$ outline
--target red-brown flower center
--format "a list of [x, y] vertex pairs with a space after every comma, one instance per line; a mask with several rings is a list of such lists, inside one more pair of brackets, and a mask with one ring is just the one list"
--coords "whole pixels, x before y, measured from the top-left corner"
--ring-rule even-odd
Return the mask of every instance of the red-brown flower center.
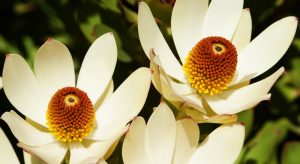
[[198, 42], [194, 48], [190, 51], [188, 57], [183, 65], [183, 69], [191, 86], [195, 88], [201, 94], [205, 94], [214, 95], [219, 93], [223, 90], [227, 88], [229, 84], [232, 80], [236, 69], [237, 61], [237, 52], [233, 44], [229, 41], [224, 38], [220, 37], [207, 37]]
[[91, 133], [94, 127], [95, 113], [92, 103], [86, 93], [77, 88], [73, 87], [66, 87], [57, 91], [52, 97], [48, 105], [48, 109], [46, 115], [47, 123], [49, 130], [56, 138], [58, 140], [65, 142], [79, 141], [81, 142], [84, 137]]

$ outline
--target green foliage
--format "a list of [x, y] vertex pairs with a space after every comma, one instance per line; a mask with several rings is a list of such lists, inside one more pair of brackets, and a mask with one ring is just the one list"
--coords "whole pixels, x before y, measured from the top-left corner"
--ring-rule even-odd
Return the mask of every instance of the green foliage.
[[300, 146], [300, 142], [298, 141], [293, 141], [295, 142], [290, 142], [286, 143], [283, 150], [282, 159], [282, 164], [295, 164], [299, 163]]

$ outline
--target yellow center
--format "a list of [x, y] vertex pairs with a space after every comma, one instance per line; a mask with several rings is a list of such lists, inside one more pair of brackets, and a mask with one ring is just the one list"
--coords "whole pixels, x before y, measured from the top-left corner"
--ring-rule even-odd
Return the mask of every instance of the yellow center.
[[48, 105], [48, 109], [46, 115], [47, 123], [49, 131], [57, 138], [55, 139], [65, 142], [82, 141], [84, 137], [91, 133], [94, 127], [95, 113], [92, 103], [86, 93], [74, 87], [66, 87], [57, 91], [52, 97]]
[[227, 88], [229, 84], [232, 80], [236, 69], [237, 61], [237, 53], [233, 44], [229, 41], [224, 38], [220, 37], [207, 37], [198, 42], [194, 48], [190, 51], [188, 57], [183, 65], [183, 69], [187, 78], [193, 88], [194, 87], [201, 94], [205, 94], [214, 95], [219, 93], [223, 90]]

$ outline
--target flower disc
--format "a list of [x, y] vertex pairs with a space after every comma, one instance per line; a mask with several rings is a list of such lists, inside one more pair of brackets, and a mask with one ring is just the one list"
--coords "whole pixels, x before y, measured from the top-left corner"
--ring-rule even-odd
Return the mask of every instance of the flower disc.
[[233, 44], [229, 41], [224, 38], [220, 37], [207, 37], [198, 42], [194, 48], [190, 51], [188, 57], [183, 65], [183, 69], [191, 86], [198, 90], [199, 93], [204, 94], [214, 95], [219, 93], [226, 88], [233, 78], [236, 69], [237, 61], [237, 52]]
[[58, 140], [65, 142], [79, 141], [81, 142], [84, 137], [91, 133], [94, 127], [95, 113], [92, 103], [86, 93], [74, 87], [66, 87], [57, 91], [52, 97], [48, 105], [48, 109], [46, 115], [47, 123], [49, 130], [56, 138]]

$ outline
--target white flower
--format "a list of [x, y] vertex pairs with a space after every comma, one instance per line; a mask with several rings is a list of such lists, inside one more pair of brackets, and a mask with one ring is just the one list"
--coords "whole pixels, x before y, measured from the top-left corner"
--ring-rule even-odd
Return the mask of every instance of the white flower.
[[2, 77], [0, 77], [0, 89], [2, 89]]
[[1, 163], [5, 163], [18, 164], [19, 162], [19, 161], [15, 152], [11, 144], [10, 143], [10, 142], [1, 128], [0, 129], [0, 148], [1, 146], [0, 155], [0, 159]]
[[13, 111], [5, 112], [1, 117], [9, 126], [15, 136], [20, 142], [18, 145], [28, 152], [30, 152], [36, 155], [47, 163], [60, 163], [64, 158], [68, 150], [70, 151], [69, 163], [94, 163], [100, 158], [104, 158], [109, 149], [128, 128], [127, 123], [139, 113], [145, 103], [151, 81], [151, 71], [147, 68], [141, 68], [132, 73], [120, 86], [113, 94], [113, 88], [112, 75], [114, 71], [117, 59], [117, 47], [112, 33], [107, 33], [98, 38], [90, 47], [84, 59], [78, 77], [76, 85], [75, 82], [75, 75], [73, 63], [71, 55], [68, 49], [61, 43], [50, 38], [38, 51], [35, 59], [34, 68], [34, 73], [21, 56], [13, 54], [8, 55], [5, 61], [3, 73], [3, 88], [7, 97], [17, 110], [26, 116], [27, 122]]
[[122, 156], [125, 164], [152, 164], [156, 163], [163, 164], [195, 164], [202, 163], [200, 164], [213, 163], [232, 164], [237, 158], [242, 148], [243, 142], [244, 142], [245, 132], [244, 126], [238, 123], [225, 125], [220, 126], [208, 135], [204, 141], [198, 146], [200, 133], [197, 123], [188, 118], [176, 121], [172, 112], [166, 104], [162, 102], [153, 113], [149, 119], [147, 125], [142, 117], [135, 118], [128, 131], [125, 137], [122, 150]]
[[284, 68], [281, 68], [269, 77], [255, 83], [248, 85], [251, 79], [260, 75], [277, 63], [287, 50], [293, 39], [297, 26], [297, 18], [291, 16], [282, 19], [272, 24], [260, 34], [250, 42], [251, 36], [251, 18], [249, 9], [243, 9], [243, 0], [212, 0], [208, 7], [208, 0], [176, 0], [172, 14], [171, 21], [171, 28], [174, 42], [182, 65], [177, 60], [173, 54], [160, 31], [150, 10], [146, 3], [140, 3], [138, 17], [138, 29], [140, 41], [143, 48], [148, 57], [152, 59], [152, 67], [158, 66], [154, 69], [153, 82], [158, 91], [169, 101], [175, 104], [179, 102], [181, 106], [186, 105], [194, 108], [206, 115], [214, 115], [209, 113], [202, 103], [207, 103], [216, 115], [228, 114], [234, 114], [255, 106], [261, 101], [269, 99], [271, 95], [267, 93], [275, 82], [284, 71]]

